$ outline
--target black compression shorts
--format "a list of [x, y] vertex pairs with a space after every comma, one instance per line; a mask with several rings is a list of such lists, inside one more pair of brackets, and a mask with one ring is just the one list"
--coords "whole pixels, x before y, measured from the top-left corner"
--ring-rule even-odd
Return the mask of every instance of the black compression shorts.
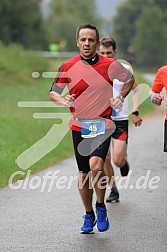
[[97, 136], [93, 138], [85, 138], [81, 137], [81, 132], [76, 131], [72, 130], [72, 134], [74, 149], [75, 156], [79, 171], [81, 172], [88, 173], [90, 170], [89, 160], [92, 156], [96, 156], [102, 158], [104, 162], [106, 157], [110, 144], [111, 136], [111, 132], [110, 130], [106, 130], [106, 133], [102, 135]]

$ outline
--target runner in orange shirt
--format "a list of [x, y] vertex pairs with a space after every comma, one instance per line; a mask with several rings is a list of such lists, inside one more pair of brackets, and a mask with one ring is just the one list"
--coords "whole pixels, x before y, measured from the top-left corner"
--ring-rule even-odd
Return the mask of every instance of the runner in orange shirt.
[[[163, 100], [164, 100], [164, 96], [161, 93], [161, 92], [164, 87], [166, 90], [166, 95], [167, 93], [167, 64], [159, 69], [158, 70], [155, 77], [153, 84], [151, 88], [150, 94], [151, 102], [158, 106], [160, 106]], [[167, 152], [167, 111], [166, 114], [164, 126], [164, 152]]]

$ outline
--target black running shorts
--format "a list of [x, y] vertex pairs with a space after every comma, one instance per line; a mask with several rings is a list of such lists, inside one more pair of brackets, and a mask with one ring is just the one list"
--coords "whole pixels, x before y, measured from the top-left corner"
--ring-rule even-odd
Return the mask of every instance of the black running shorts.
[[106, 133], [102, 135], [97, 136], [93, 138], [85, 138], [81, 137], [81, 132], [76, 131], [72, 130], [72, 134], [74, 149], [75, 156], [79, 171], [81, 172], [88, 173], [90, 170], [89, 160], [92, 156], [96, 156], [102, 158], [104, 162], [106, 157], [110, 145], [111, 137], [111, 132], [110, 130], [106, 130]]
[[114, 120], [113, 122], [115, 123], [116, 127], [116, 128], [113, 134], [112, 133], [112, 138], [117, 139], [122, 141], [126, 141], [127, 144], [128, 142], [128, 120], [122, 120], [118, 121]]

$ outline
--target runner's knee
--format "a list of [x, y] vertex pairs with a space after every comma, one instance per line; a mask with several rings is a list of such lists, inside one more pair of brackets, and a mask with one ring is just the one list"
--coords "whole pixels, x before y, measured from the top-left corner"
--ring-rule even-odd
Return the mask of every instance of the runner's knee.
[[90, 164], [90, 168], [93, 174], [94, 175], [101, 171], [102, 171], [104, 163], [102, 159], [93, 157], [92, 159], [91, 157]]
[[124, 157], [122, 158], [114, 158], [113, 160], [114, 164], [118, 167], [122, 167], [125, 163], [125, 158]]

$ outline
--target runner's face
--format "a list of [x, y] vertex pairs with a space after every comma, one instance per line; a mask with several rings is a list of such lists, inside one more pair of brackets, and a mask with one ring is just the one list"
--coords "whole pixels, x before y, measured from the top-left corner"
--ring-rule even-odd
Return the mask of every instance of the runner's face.
[[100, 54], [101, 54], [106, 57], [109, 58], [114, 58], [116, 54], [116, 51], [113, 50], [112, 46], [108, 47], [108, 48], [102, 45], [101, 44], [99, 48], [100, 50]]
[[96, 55], [96, 50], [99, 44], [99, 41], [97, 41], [96, 34], [95, 30], [90, 29], [86, 28], [80, 30], [78, 39], [77, 40], [77, 47], [78, 47], [80, 51], [80, 55], [84, 58], [87, 59], [91, 58]]

